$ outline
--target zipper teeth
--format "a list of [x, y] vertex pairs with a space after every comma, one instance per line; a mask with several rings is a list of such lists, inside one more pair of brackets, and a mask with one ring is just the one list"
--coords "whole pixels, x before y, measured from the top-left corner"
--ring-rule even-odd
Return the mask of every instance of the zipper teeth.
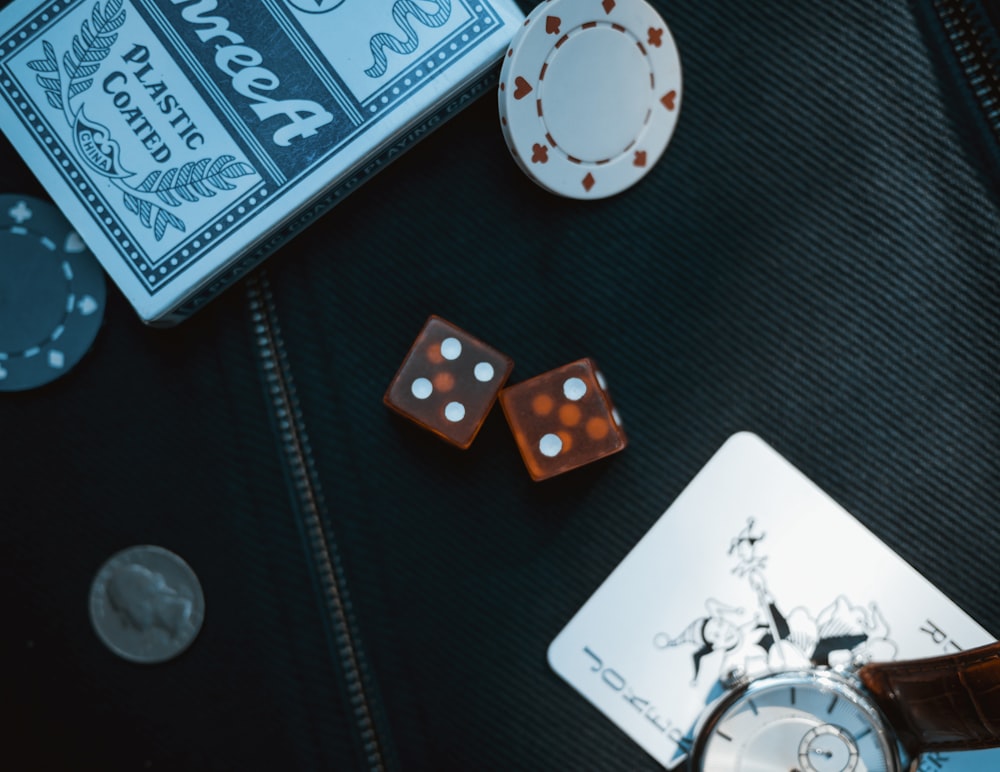
[[261, 269], [247, 280], [247, 291], [252, 322], [258, 352], [263, 369], [268, 400], [277, 425], [286, 462], [290, 470], [323, 590], [324, 601], [333, 631], [336, 647], [346, 679], [350, 702], [369, 769], [381, 772], [386, 768], [362, 674], [358, 645], [352, 632], [352, 623], [343, 570], [332, 536], [323, 527], [321, 490], [287, 358], [267, 274]]
[[945, 31], [951, 42], [960, 66], [996, 138], [1000, 141], [1000, 55], [995, 42], [990, 36], [991, 23], [970, 0], [935, 0], [935, 5]]

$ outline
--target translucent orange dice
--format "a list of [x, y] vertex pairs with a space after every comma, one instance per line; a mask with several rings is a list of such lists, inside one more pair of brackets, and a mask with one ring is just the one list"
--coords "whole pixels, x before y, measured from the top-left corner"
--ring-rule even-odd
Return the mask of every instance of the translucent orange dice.
[[431, 315], [426, 322], [382, 399], [387, 406], [451, 443], [463, 449], [470, 447], [513, 367], [513, 360], [461, 329], [439, 317]]
[[627, 440], [601, 374], [591, 359], [582, 359], [502, 390], [499, 399], [529, 473], [534, 480], [542, 480], [584, 465], [622, 450], [627, 445]]

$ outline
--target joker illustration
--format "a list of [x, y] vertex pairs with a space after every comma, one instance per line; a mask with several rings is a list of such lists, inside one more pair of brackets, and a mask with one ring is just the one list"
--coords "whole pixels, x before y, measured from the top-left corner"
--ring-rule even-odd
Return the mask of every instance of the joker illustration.
[[800, 605], [785, 613], [769, 589], [765, 575], [767, 556], [759, 552], [766, 534], [755, 531], [755, 521], [749, 518], [747, 524], [730, 543], [729, 552], [737, 561], [731, 572], [747, 581], [756, 599], [756, 607], [749, 611], [710, 597], [705, 600], [706, 614], [693, 620], [677, 636], [659, 632], [654, 638], [655, 648], [664, 649], [687, 645], [694, 646], [692, 683], [697, 683], [706, 659], [715, 660], [719, 680], [733, 674], [753, 676], [766, 672], [822, 665], [832, 666], [858, 660], [894, 659], [897, 647], [890, 638], [887, 622], [874, 601], [866, 607], [855, 605], [843, 594], [816, 613]]

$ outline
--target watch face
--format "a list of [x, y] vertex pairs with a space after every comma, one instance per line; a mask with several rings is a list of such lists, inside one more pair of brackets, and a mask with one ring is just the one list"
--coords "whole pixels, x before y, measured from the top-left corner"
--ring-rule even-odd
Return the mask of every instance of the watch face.
[[704, 723], [692, 754], [692, 769], [696, 772], [899, 772], [900, 764], [895, 745], [877, 708], [848, 681], [832, 673], [820, 672], [778, 674], [762, 678], [722, 699]]

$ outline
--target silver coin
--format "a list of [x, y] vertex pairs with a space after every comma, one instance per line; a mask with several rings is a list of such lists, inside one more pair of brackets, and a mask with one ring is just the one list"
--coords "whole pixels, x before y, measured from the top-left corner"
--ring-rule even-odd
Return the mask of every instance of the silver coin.
[[198, 634], [204, 618], [205, 602], [198, 578], [185, 561], [175, 554], [158, 546], [138, 545], [118, 552], [105, 562], [97, 573], [91, 586], [89, 601], [90, 618], [97, 635], [112, 652], [129, 661], [147, 664], [159, 663], [173, 658], [188, 648]]

